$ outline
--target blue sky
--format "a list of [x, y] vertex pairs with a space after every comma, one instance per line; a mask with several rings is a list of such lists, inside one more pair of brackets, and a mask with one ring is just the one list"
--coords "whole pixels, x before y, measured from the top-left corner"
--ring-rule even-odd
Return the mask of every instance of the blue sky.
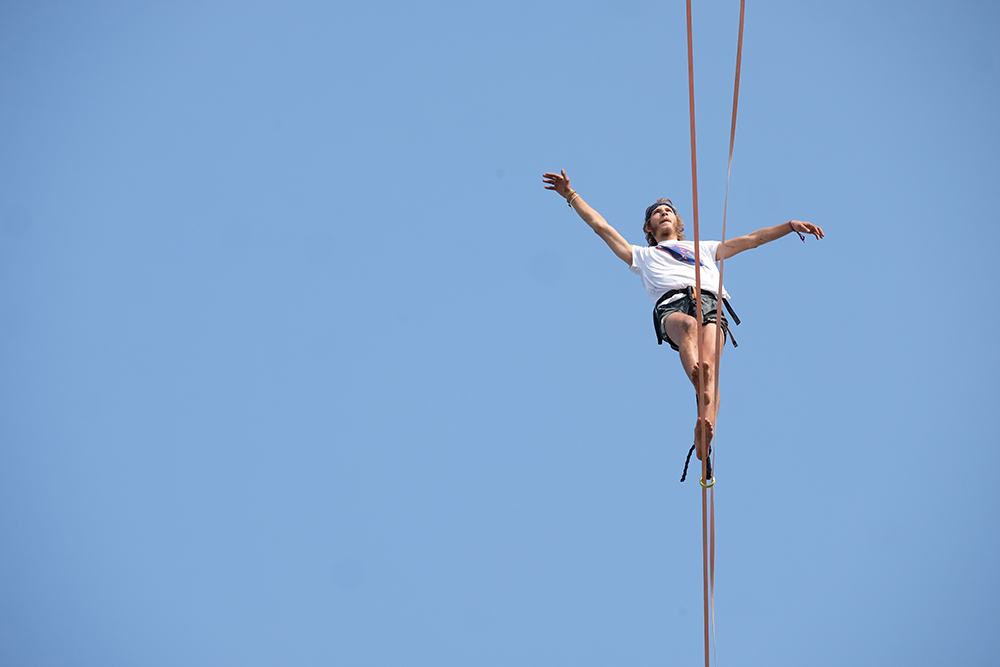
[[[695, 665], [701, 658], [700, 492], [696, 483], [678, 484], [695, 410], [675, 354], [655, 344], [648, 299], [638, 280], [541, 181], [541, 173], [565, 168], [577, 190], [632, 242], [641, 242], [642, 211], [658, 196], [670, 196], [689, 222], [691, 203], [683, 4], [630, 1], [553, 5], [452, 3], [4, 3], [0, 17], [0, 663], [14, 665]], [[731, 236], [796, 218], [822, 225], [825, 241], [786, 238], [727, 262], [726, 283], [743, 323], [723, 359], [717, 469], [717, 621], [720, 664], [992, 665], [998, 650], [998, 441], [990, 417], [997, 394], [996, 300], [988, 269], [996, 243], [1000, 9], [993, 3], [848, 2], [748, 4], [740, 114], [728, 212]], [[739, 3], [694, 2], [700, 217], [705, 239], [720, 234]]]

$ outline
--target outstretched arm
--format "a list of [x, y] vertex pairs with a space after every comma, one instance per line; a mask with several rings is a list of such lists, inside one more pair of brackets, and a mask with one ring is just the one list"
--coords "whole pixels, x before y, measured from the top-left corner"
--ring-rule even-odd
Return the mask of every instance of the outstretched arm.
[[812, 234], [818, 239], [824, 238], [823, 230], [818, 226], [808, 222], [793, 220], [786, 223], [772, 227], [760, 229], [750, 234], [725, 241], [724, 245], [719, 246], [716, 253], [716, 261], [726, 259], [746, 250], [758, 247], [782, 237], [792, 232]]
[[570, 187], [570, 183], [565, 171], [561, 169], [561, 174], [547, 173], [543, 175], [543, 181], [546, 189], [553, 190], [563, 196], [580, 216], [605, 242], [618, 257], [631, 266], [632, 262], [632, 246], [594, 209], [590, 206], [574, 191]]

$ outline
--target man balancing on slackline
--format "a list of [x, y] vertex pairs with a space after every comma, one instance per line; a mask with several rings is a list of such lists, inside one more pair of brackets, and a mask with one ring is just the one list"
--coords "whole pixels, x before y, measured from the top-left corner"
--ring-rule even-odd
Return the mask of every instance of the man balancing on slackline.
[[[564, 170], [561, 174], [547, 173], [542, 176], [546, 188], [560, 193], [580, 216], [630, 268], [632, 272], [638, 274], [654, 305], [654, 321], [658, 338], [679, 352], [681, 363], [705, 407], [704, 416], [696, 420], [695, 441], [698, 460], [703, 458], [701, 433], [705, 430], [705, 444], [711, 444], [719, 406], [714, 400], [715, 388], [716, 327], [720, 317], [724, 334], [728, 333], [728, 321], [719, 309], [717, 297], [711, 290], [718, 289], [719, 277], [717, 262], [782, 237], [792, 232], [812, 234], [819, 240], [825, 236], [821, 228], [808, 222], [794, 220], [720, 243], [716, 241], [700, 242], [701, 268], [702, 341], [705, 369], [699, 369], [695, 302], [693, 296], [695, 283], [694, 242], [684, 240], [684, 224], [669, 199], [659, 199], [646, 209], [644, 228], [648, 248], [630, 244], [571, 188]], [[699, 387], [701, 374], [705, 376], [705, 387]], [[723, 290], [723, 300], [729, 295]]]

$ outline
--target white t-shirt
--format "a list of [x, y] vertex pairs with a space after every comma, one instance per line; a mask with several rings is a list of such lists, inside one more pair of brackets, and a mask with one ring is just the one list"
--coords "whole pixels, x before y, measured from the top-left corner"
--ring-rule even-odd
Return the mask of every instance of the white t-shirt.
[[[695, 284], [694, 241], [684, 241], [666, 240], [653, 247], [632, 246], [632, 263], [629, 269], [640, 276], [642, 283], [654, 304], [665, 292], [676, 289], [684, 289]], [[701, 290], [715, 293], [719, 286], [719, 272], [715, 257], [720, 241], [704, 241], [699, 243], [701, 258]], [[723, 298], [729, 298], [728, 293], [723, 289]], [[667, 303], [683, 296], [678, 294]]]

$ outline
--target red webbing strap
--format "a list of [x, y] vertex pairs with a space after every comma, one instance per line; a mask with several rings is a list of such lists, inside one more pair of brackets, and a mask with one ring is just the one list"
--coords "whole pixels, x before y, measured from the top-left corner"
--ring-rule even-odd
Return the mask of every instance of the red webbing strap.
[[[720, 247], [724, 247], [726, 239], [728, 196], [736, 129], [740, 80], [745, 11], [745, 0], [741, 0], [735, 73], [733, 104], [725, 199], [724, 204], [722, 238]], [[710, 526], [709, 603], [711, 608], [712, 636], [716, 637], [714, 617], [714, 581], [715, 547], [714, 490], [714, 484], [710, 491]], [[718, 406], [719, 396], [721, 355], [724, 342], [724, 334], [721, 326], [716, 326], [715, 384], [714, 401], [713, 405]], [[716, 293], [721, 301], [723, 293], [724, 255], [719, 262], [719, 285]], [[711, 454], [713, 474], [716, 469], [716, 452], [714, 448]], [[717, 302], [717, 312], [721, 315], [721, 304]]]
[[[693, 51], [693, 36], [691, 0], [686, 0], [689, 96], [689, 110], [691, 143], [693, 226], [695, 266], [696, 328], [699, 368], [703, 370], [702, 320], [700, 266], [700, 246], [698, 204], [696, 142], [694, 92]], [[704, 616], [705, 666], [710, 667], [709, 638], [709, 590], [707, 520], [707, 490], [702, 483], [703, 551]], [[707, 483], [706, 429], [702, 427], [702, 468], [701, 479]], [[704, 417], [704, 406], [700, 394], [695, 393], [698, 407], [698, 421]], [[703, 376], [700, 383], [704, 386]]]
[[[723, 216], [721, 247], [725, 246], [727, 225], [728, 196], [736, 130], [743, 36], [744, 28], [745, 0], [741, 0], [734, 88], [733, 105], [726, 185]], [[719, 367], [724, 336], [721, 327], [717, 327], [716, 331], [715, 386], [714, 405], [718, 405], [719, 391]], [[725, 256], [719, 262], [719, 282], [717, 292], [720, 302], [723, 294], [723, 277]], [[717, 306], [717, 312], [721, 315], [721, 302]], [[715, 458], [714, 451], [712, 460], [714, 469]]]

